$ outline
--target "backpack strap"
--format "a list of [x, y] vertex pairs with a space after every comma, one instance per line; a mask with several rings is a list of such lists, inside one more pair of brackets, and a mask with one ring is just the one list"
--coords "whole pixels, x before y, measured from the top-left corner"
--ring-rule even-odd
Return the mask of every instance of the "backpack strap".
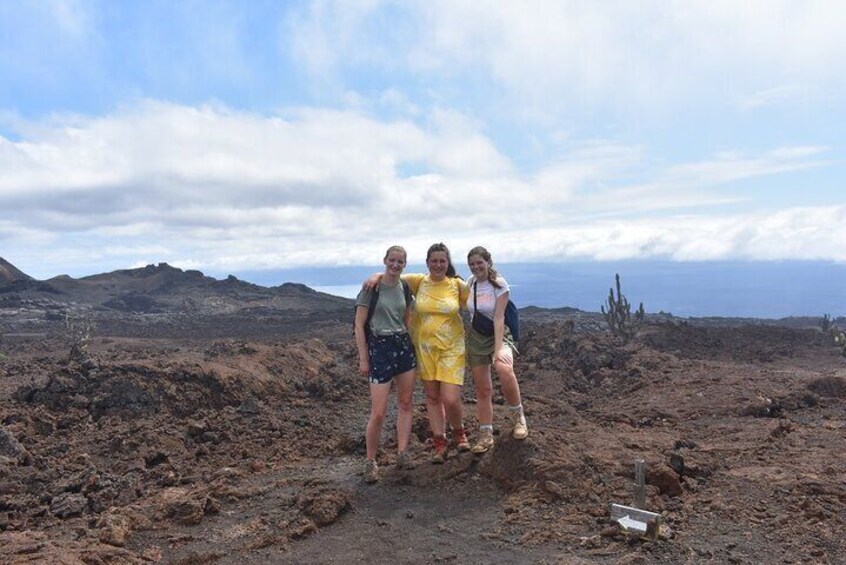
[[478, 281], [474, 278], [473, 287], [473, 302], [474, 312], [478, 311], [477, 310], [477, 285]]
[[367, 336], [371, 333], [370, 324], [378, 301], [379, 295], [379, 286], [376, 286], [373, 290], [370, 299], [366, 319], [364, 324], [365, 336]]
[[410, 306], [413, 300], [413, 298], [409, 283], [402, 279], [400, 279], [401, 285], [402, 283], [404, 293], [406, 308]]

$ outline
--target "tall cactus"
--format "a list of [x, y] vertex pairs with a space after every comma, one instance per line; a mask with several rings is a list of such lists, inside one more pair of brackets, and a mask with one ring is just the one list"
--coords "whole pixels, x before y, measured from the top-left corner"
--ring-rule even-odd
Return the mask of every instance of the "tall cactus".
[[609, 295], [607, 303], [607, 311], [605, 305], [601, 305], [601, 310], [606, 320], [613, 335], [621, 338], [624, 343], [628, 343], [639, 331], [645, 319], [645, 313], [642, 301], [637, 310], [632, 317], [631, 306], [626, 297], [622, 294], [621, 290], [620, 275], [615, 274], [617, 295], [615, 299], [613, 288], [609, 290]]
[[827, 333], [831, 330], [832, 326], [832, 317], [828, 314], [824, 314], [824, 315], [820, 322], [820, 326], [823, 332], [823, 333]]

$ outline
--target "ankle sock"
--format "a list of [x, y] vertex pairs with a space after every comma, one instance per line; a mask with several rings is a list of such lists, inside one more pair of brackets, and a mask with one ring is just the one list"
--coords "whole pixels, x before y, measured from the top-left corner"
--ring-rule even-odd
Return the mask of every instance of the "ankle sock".
[[479, 428], [481, 432], [483, 432], [487, 431], [491, 433], [493, 433], [493, 425], [491, 424], [481, 424]]

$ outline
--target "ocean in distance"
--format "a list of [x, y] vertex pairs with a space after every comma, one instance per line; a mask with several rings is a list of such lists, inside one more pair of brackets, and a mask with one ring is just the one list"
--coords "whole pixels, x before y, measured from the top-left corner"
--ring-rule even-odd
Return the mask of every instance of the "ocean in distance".
[[[616, 273], [620, 273], [623, 293], [635, 307], [642, 301], [647, 312], [665, 312], [681, 317], [732, 317], [777, 318], [796, 316], [846, 316], [846, 264], [823, 261], [744, 262], [730, 261], [686, 262], [629, 260], [625, 261], [549, 263], [510, 263], [496, 265], [512, 287], [512, 298], [519, 307], [532, 305], [551, 308], [568, 306], [595, 312], [606, 301]], [[375, 266], [286, 269], [232, 273], [240, 279], [266, 286], [274, 286], [287, 282], [302, 283], [319, 291], [351, 298], [356, 296], [363, 278], [382, 269]], [[405, 272], [425, 272], [424, 265], [410, 265]], [[465, 277], [469, 274], [465, 264], [456, 264], [459, 274]]]

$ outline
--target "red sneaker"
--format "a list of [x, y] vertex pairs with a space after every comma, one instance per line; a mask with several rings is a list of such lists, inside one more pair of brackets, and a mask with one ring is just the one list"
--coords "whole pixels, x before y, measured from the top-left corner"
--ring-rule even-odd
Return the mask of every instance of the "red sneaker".
[[458, 451], [467, 451], [471, 449], [471, 447], [466, 434], [465, 428], [461, 427], [453, 430], [453, 440], [456, 447]]

